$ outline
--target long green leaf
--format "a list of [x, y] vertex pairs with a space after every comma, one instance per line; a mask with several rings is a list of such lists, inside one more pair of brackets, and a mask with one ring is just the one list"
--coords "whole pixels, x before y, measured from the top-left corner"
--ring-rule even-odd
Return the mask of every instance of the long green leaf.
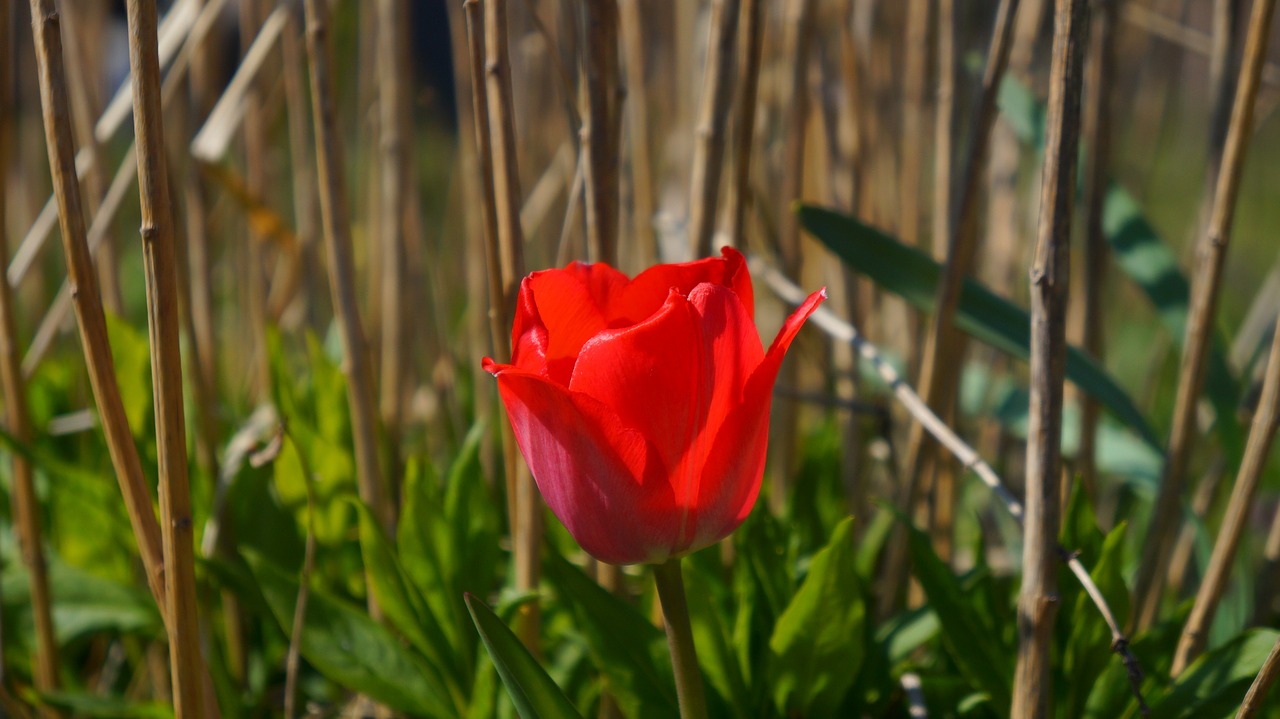
[[948, 566], [937, 557], [926, 535], [912, 527], [909, 531], [909, 543], [914, 574], [920, 583], [942, 628], [941, 636], [944, 647], [973, 688], [984, 691], [990, 699], [991, 705], [1007, 711], [1011, 697], [1010, 679], [1014, 667], [1013, 656], [997, 640], [998, 632], [990, 624], [990, 618], [972, 597], [967, 596]]
[[560, 689], [506, 625], [483, 603], [468, 594], [465, 601], [477, 629], [499, 675], [521, 717], [528, 719], [549, 719], [581, 717]]
[[451, 695], [460, 706], [466, 702], [461, 700], [469, 667], [460, 667], [456, 657], [451, 654], [449, 642], [442, 630], [438, 619], [406, 574], [371, 511], [360, 500], [352, 499], [351, 504], [356, 510], [359, 521], [359, 536], [362, 555], [372, 591], [387, 619], [431, 662], [447, 684]]
[[[447, 699], [447, 691], [436, 681], [432, 681], [434, 671], [385, 629], [370, 618], [365, 611], [313, 587], [309, 594], [300, 645], [301, 655], [325, 676], [343, 686], [366, 695], [393, 709], [415, 715], [438, 717], [454, 717], [457, 711]], [[283, 631], [287, 634], [291, 631], [298, 586], [296, 580], [261, 557], [247, 552], [246, 559], [252, 569], [262, 594]]]
[[1257, 629], [1244, 632], [1229, 642], [1204, 655], [1184, 671], [1167, 693], [1151, 706], [1150, 719], [1191, 719], [1195, 717], [1218, 717], [1226, 715], [1241, 702], [1246, 691], [1280, 635], [1276, 630]]
[[[896, 239], [847, 215], [811, 205], [799, 205], [799, 219], [807, 230], [837, 254], [852, 268], [870, 278], [883, 288], [900, 296], [921, 311], [932, 312], [941, 275], [941, 266], [921, 251], [903, 244]], [[955, 318], [956, 328], [983, 342], [1024, 360], [1030, 357], [1030, 317], [1027, 311], [1000, 297], [970, 277], [964, 281]], [[1130, 397], [1103, 368], [1076, 347], [1069, 347], [1066, 369], [1067, 378], [1113, 413], [1154, 447], [1160, 448], [1160, 442]]]
[[775, 625], [769, 646], [771, 651], [770, 678], [775, 704], [784, 715], [833, 716], [858, 675], [864, 656], [866, 641], [866, 605], [856, 570], [852, 518], [846, 518], [835, 529], [827, 545], [813, 556], [807, 577]]

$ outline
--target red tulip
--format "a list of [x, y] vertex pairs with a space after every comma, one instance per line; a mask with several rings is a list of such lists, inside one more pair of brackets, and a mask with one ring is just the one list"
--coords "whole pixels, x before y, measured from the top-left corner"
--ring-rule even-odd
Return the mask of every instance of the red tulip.
[[752, 285], [742, 254], [726, 248], [722, 257], [653, 267], [631, 280], [609, 265], [573, 263], [564, 269], [535, 272], [522, 281], [513, 329], [513, 360], [508, 366], [484, 359], [484, 369], [495, 375], [517, 442], [548, 505], [584, 549], [598, 559], [614, 564], [657, 563], [703, 548], [727, 536], [746, 518], [756, 501], [764, 469], [771, 394], [780, 362], [800, 327], [825, 296], [825, 290], [813, 294], [788, 319], [766, 353], [754, 323]]

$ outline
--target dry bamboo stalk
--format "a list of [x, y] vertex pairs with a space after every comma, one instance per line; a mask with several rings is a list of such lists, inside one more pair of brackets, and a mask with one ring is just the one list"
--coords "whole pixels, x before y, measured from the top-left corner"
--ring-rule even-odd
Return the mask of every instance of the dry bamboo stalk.
[[[977, 228], [978, 200], [991, 132], [996, 116], [996, 98], [1008, 61], [1018, 0], [1002, 0], [998, 8], [979, 99], [969, 131], [968, 149], [958, 187], [959, 194], [949, 223], [951, 232], [947, 240], [947, 260], [938, 289], [936, 308], [924, 346], [919, 382], [926, 402], [935, 409], [948, 407], [954, 391], [965, 346], [964, 336], [952, 327], [963, 279], [971, 272], [977, 251], [978, 237]], [[912, 424], [908, 437], [903, 488], [897, 505], [905, 509], [915, 506], [919, 497], [922, 469], [933, 456], [933, 444], [927, 441], [922, 427]], [[891, 540], [886, 561], [882, 609], [896, 605], [906, 578], [906, 536], [900, 529]]]
[[[930, 0], [908, 0], [906, 11], [904, 46], [902, 129], [900, 141], [901, 169], [898, 178], [899, 213], [897, 231], [904, 242], [916, 245], [923, 243], [920, 229], [921, 199], [921, 182], [924, 132], [925, 92], [927, 69]], [[915, 339], [918, 314], [912, 313], [911, 339]]]
[[[785, 5], [785, 16], [782, 42], [787, 81], [780, 124], [786, 134], [784, 138], [779, 212], [778, 255], [785, 272], [790, 276], [799, 276], [803, 258], [800, 229], [790, 204], [800, 198], [803, 190], [806, 130], [808, 123], [808, 75], [813, 5], [812, 0], [789, 0]], [[774, 405], [777, 455], [769, 497], [769, 508], [779, 515], [785, 504], [796, 459], [798, 408], [793, 400], [781, 398]], [[779, 387], [797, 388], [798, 364], [790, 362], [782, 365], [778, 380]]]
[[[1097, 8], [1090, 37], [1091, 46], [1082, 123], [1083, 141], [1087, 149], [1085, 160], [1085, 193], [1086, 211], [1083, 306], [1083, 346], [1088, 353], [1101, 363], [1103, 356], [1104, 316], [1103, 295], [1108, 259], [1107, 242], [1102, 223], [1111, 156], [1111, 130], [1112, 82], [1116, 65], [1114, 32], [1117, 2], [1104, 2]], [[1081, 392], [1081, 421], [1078, 467], [1082, 483], [1091, 498], [1096, 497], [1096, 444], [1101, 405], [1090, 396]]]
[[[516, 291], [524, 272], [523, 249], [523, 231], [518, 217], [522, 199], [517, 162], [508, 39], [506, 0], [487, 0], [484, 14], [486, 99], [491, 139], [491, 163], [497, 224], [496, 251], [501, 271], [502, 306], [500, 315], [505, 335], [512, 312]], [[517, 589], [534, 589], [540, 581], [539, 549], [541, 542], [541, 499], [527, 467], [519, 455], [510, 427], [504, 422], [503, 447], [505, 464], [509, 473], [508, 486], [514, 490], [507, 501], [514, 501], [516, 522], [512, 526]], [[517, 635], [537, 655], [538, 609], [534, 603], [526, 603], [517, 618]], [[612, 225], [616, 234], [616, 220]]]
[[1061, 430], [1066, 357], [1066, 312], [1069, 288], [1071, 227], [1074, 201], [1081, 98], [1088, 10], [1087, 0], [1056, 0], [1053, 48], [1037, 248], [1031, 272], [1031, 382], [1026, 481], [1027, 515], [1018, 624], [1019, 643], [1013, 688], [1012, 718], [1050, 717], [1052, 684], [1050, 644], [1057, 610], [1057, 568], [1055, 558], [1061, 511]]
[[711, 255], [717, 215], [716, 211], [725, 144], [726, 129], [733, 97], [733, 73], [739, 16], [739, 0], [713, 0], [711, 8], [710, 32], [698, 122], [695, 132], [695, 144], [692, 167], [689, 233], [693, 258], [699, 258]]
[[[851, 344], [862, 359], [868, 362], [907, 412], [956, 458], [964, 469], [976, 475], [1020, 526], [1025, 525], [1025, 511], [1022, 503], [1008, 489], [993, 468], [925, 403], [875, 345], [868, 341], [855, 326], [838, 318], [831, 310], [824, 306], [814, 312], [809, 321], [836, 341]], [[1129, 650], [1129, 643], [1105, 598], [1076, 554], [1058, 546], [1057, 555], [1068, 567], [1084, 589], [1107, 625], [1112, 639], [1111, 650], [1122, 659], [1134, 694], [1144, 712], [1146, 707], [1141, 692], [1142, 673], [1136, 658]], [[793, 305], [802, 303], [808, 294], [780, 271], [752, 256], [748, 261], [752, 275], [765, 283], [782, 300]]]
[[1204, 217], [1208, 216], [1212, 206], [1216, 176], [1221, 164], [1230, 120], [1237, 79], [1233, 69], [1238, 61], [1237, 55], [1239, 51], [1237, 39], [1242, 0], [1214, 0], [1212, 28], [1209, 57], [1210, 91], [1213, 97], [1210, 112], [1209, 156], [1207, 160], [1204, 202]]
[[618, 84], [617, 39], [618, 11], [616, 0], [587, 0], [582, 6], [585, 28], [585, 41], [582, 62], [587, 107], [580, 132], [582, 143], [586, 148], [585, 186], [588, 256], [590, 260], [616, 265], [617, 261], [619, 152], [613, 130], [618, 113], [617, 88]]
[[1221, 168], [1218, 174], [1213, 209], [1206, 232], [1199, 243], [1188, 318], [1184, 337], [1177, 396], [1165, 466], [1135, 590], [1135, 627], [1141, 630], [1151, 626], [1158, 612], [1167, 573], [1167, 562], [1178, 525], [1187, 463], [1196, 437], [1195, 416], [1204, 377], [1204, 364], [1212, 334], [1222, 270], [1229, 241], [1247, 146], [1252, 133], [1252, 119], [1276, 0], [1258, 0], [1254, 4]]
[[1279, 638], [1265, 660], [1258, 674], [1249, 689], [1236, 715], [1236, 719], [1250, 719], [1258, 714], [1271, 686], [1280, 674], [1280, 640]]
[[951, 223], [953, 207], [954, 152], [953, 147], [954, 127], [957, 113], [955, 99], [957, 32], [955, 18], [955, 0], [936, 0], [936, 42], [937, 82], [934, 113], [934, 183], [932, 227], [934, 256], [941, 258], [946, 256], [946, 244], [952, 234]]
[[[91, 81], [97, 60], [91, 65], [83, 53], [84, 31], [98, 32], [101, 27], [91, 18], [82, 26], [78, 17], [81, 12], [88, 12], [95, 3], [70, 3], [63, 11], [64, 31], [74, 41], [63, 44], [67, 54], [67, 69], [69, 98], [72, 106], [72, 118], [77, 138], [83, 138], [82, 148], [90, 153], [84, 177], [86, 208], [90, 217], [95, 217], [99, 210], [99, 204], [107, 189], [106, 171], [102, 145], [93, 130], [93, 123], [99, 112], [98, 103]], [[123, 309], [118, 272], [118, 263], [113, 242], [108, 237], [95, 255], [105, 310], [121, 316]]]
[[407, 118], [410, 91], [407, 56], [408, 8], [403, 0], [379, 0], [377, 17], [380, 130], [381, 202], [381, 251], [382, 314], [380, 319], [381, 359], [380, 413], [387, 438], [388, 467], [393, 478], [398, 475], [399, 438], [403, 414], [404, 366], [406, 355], [405, 328], [406, 319], [402, 306], [405, 284], [405, 219], [415, 197], [408, 191], [409, 173], [408, 162], [412, 154], [412, 139]]
[[763, 0], [741, 0], [741, 38], [739, 50], [738, 77], [739, 94], [735, 111], [733, 175], [726, 201], [727, 206], [726, 238], [733, 247], [746, 247], [743, 221], [745, 208], [749, 198], [750, 171], [763, 41]]
[[[498, 224], [493, 173], [492, 152], [487, 95], [484, 89], [484, 38], [482, 32], [483, 19], [477, 17], [483, 12], [478, 0], [470, 0], [463, 5], [466, 16], [473, 109], [472, 116], [475, 131], [480, 199], [480, 222], [487, 270], [488, 304], [488, 321], [491, 347], [493, 352], [507, 357], [510, 351], [510, 341], [506, 323], [500, 252], [498, 248]], [[507, 471], [508, 522], [511, 527], [517, 527], [519, 519], [514, 499], [517, 495], [514, 472]], [[509, 460], [504, 433], [504, 461]]]
[[618, 0], [619, 20], [624, 58], [623, 69], [627, 92], [625, 106], [627, 131], [629, 140], [630, 184], [632, 195], [633, 237], [636, 264], [646, 268], [659, 260], [653, 227], [654, 204], [647, 98], [645, 83], [645, 47], [643, 37], [643, 25], [638, 0]]
[[[90, 380], [107, 444], [122, 492], [151, 592], [160, 607], [167, 607], [160, 529], [153, 510], [148, 487], [126, 418], [116, 378], [96, 276], [86, 240], [71, 135], [58, 15], [53, 0], [30, 0], [39, 73], [44, 125], [61, 231], [76, 314]], [[161, 611], [162, 617], [168, 622], [168, 612]]]
[[1260, 398], [1239, 472], [1203, 579], [1198, 590], [1194, 606], [1185, 626], [1174, 657], [1171, 675], [1177, 677], [1203, 650], [1209, 629], [1230, 576], [1239, 544], [1246, 527], [1266, 461], [1280, 423], [1280, 317], [1278, 317]]
[[[33, 663], [34, 687], [44, 693], [57, 691], [59, 684], [57, 647], [51, 608], [52, 604], [42, 536], [39, 501], [35, 489], [33, 469], [29, 461], [17, 452], [12, 454], [12, 506], [23, 563], [28, 573], [35, 640]], [[32, 432], [25, 383], [19, 367], [19, 340], [16, 326], [13, 291], [6, 277], [0, 277], [0, 382], [3, 386], [6, 429], [19, 442], [25, 444], [32, 440]], [[4, 107], [0, 121], [0, 267], [8, 265], [7, 214], [6, 193], [12, 135], [11, 119], [15, 109], [12, 76], [9, 65], [10, 52], [0, 52], [0, 102]], [[10, 42], [12, 12], [8, 0], [0, 1], [0, 39]], [[47, 716], [56, 717], [58, 712], [47, 710]]]
[[175, 234], [169, 192], [161, 111], [161, 85], [157, 46], [157, 8], [154, 0], [131, 0], [127, 3], [141, 214], [141, 230], [154, 394], [160, 505], [169, 636], [169, 646], [175, 717], [203, 716], [204, 666], [200, 648], [194, 569], [194, 543], [187, 461], [181, 362]]
[[[346, 376], [355, 451], [359, 494], [386, 530], [392, 525], [393, 517], [382, 478], [377, 451], [375, 406], [366, 343], [357, 301], [352, 256], [351, 224], [342, 165], [343, 157], [336, 122], [328, 36], [329, 5], [323, 0], [305, 0], [307, 54], [309, 61], [317, 172], [322, 223], [327, 248], [329, 277], [335, 315], [342, 333], [345, 356], [343, 367]], [[371, 592], [368, 598], [372, 610], [377, 606]]]

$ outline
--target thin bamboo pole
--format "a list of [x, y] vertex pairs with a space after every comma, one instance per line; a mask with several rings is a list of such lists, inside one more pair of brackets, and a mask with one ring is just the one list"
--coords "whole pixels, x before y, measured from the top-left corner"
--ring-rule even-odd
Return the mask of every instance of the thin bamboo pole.
[[933, 253], [937, 258], [945, 257], [949, 239], [952, 235], [954, 160], [953, 141], [957, 111], [955, 99], [957, 36], [955, 17], [955, 0], [936, 0], [936, 59], [937, 67], [934, 136], [933, 236]]
[[1057, 609], [1057, 540], [1061, 511], [1061, 430], [1066, 357], [1066, 312], [1069, 287], [1071, 227], [1075, 188], [1080, 109], [1088, 9], [1086, 0], [1056, 0], [1053, 47], [1038, 239], [1031, 274], [1031, 387], [1026, 480], [1027, 515], [1018, 618], [1019, 642], [1015, 672], [1011, 718], [1051, 717], [1052, 672], [1050, 646]]
[[[977, 252], [978, 238], [977, 226], [978, 202], [991, 132], [996, 116], [996, 96], [1008, 62], [1018, 0], [1002, 0], [998, 8], [979, 99], [969, 131], [968, 149], [958, 187], [959, 195], [949, 224], [951, 232], [947, 240], [947, 260], [938, 290], [936, 308], [924, 346], [919, 382], [925, 401], [934, 409], [944, 409], [950, 405], [966, 343], [963, 335], [952, 326], [963, 281], [971, 272]], [[918, 424], [912, 424], [908, 435], [904, 481], [898, 505], [907, 511], [916, 505], [920, 491], [922, 469], [932, 459], [934, 447]], [[887, 556], [881, 610], [897, 605], [907, 575], [906, 534], [899, 529], [891, 540]]]
[[[1108, 260], [1107, 241], [1103, 227], [1103, 212], [1109, 177], [1112, 138], [1111, 117], [1113, 77], [1116, 65], [1115, 46], [1116, 2], [1104, 2], [1097, 7], [1090, 36], [1091, 45], [1082, 124], [1082, 131], [1087, 153], [1085, 157], [1086, 207], [1083, 308], [1083, 347], [1090, 355], [1101, 363], [1103, 357], [1104, 317], [1103, 295]], [[1081, 393], [1081, 425], [1078, 455], [1078, 470], [1084, 487], [1092, 499], [1096, 499], [1096, 463], [1097, 429], [1101, 409], [1099, 403], [1089, 395]]]
[[[392, 526], [393, 518], [378, 460], [375, 404], [366, 343], [357, 301], [352, 254], [351, 222], [342, 165], [343, 155], [337, 131], [329, 43], [329, 5], [323, 0], [305, 0], [307, 54], [309, 60], [312, 109], [316, 146], [316, 163], [322, 223], [327, 248], [329, 277], [336, 318], [342, 335], [345, 352], [343, 367], [347, 380], [348, 400], [351, 412], [359, 494], [386, 530]], [[376, 601], [370, 592], [369, 603], [376, 613]]]
[[[81, 201], [76, 175], [62, 54], [59, 18], [53, 0], [30, 0], [39, 73], [44, 126], [60, 226], [79, 329], [92, 389], [112, 462], [115, 469], [149, 586], [158, 606], [167, 607], [161, 534], [152, 506], [148, 487], [126, 418], [116, 377], [96, 275], [86, 239]], [[161, 615], [168, 621], [168, 613], [162, 610]]]
[[1189, 312], [1184, 338], [1177, 396], [1165, 466], [1135, 590], [1134, 626], [1140, 630], [1150, 627], [1157, 615], [1167, 573], [1167, 563], [1181, 515], [1181, 501], [1191, 449], [1197, 439], [1195, 426], [1196, 410], [1204, 378], [1204, 364], [1212, 334], [1222, 271], [1229, 242], [1246, 151], [1252, 132], [1252, 123], [1262, 67], [1264, 62], [1275, 0], [1257, 0], [1254, 4], [1221, 168], [1218, 174], [1213, 209], [1207, 229], [1199, 244]]
[[647, 267], [655, 263], [658, 257], [653, 221], [655, 208], [647, 96], [645, 84], [645, 49], [642, 18], [638, 0], [618, 0], [620, 32], [624, 58], [623, 69], [627, 92], [624, 108], [629, 142], [630, 184], [632, 194], [633, 236], [637, 265]]
[[[812, 0], [790, 0], [786, 3], [782, 45], [787, 81], [780, 124], [784, 132], [778, 213], [779, 218], [778, 255], [786, 273], [792, 277], [799, 276], [803, 258], [800, 228], [789, 204], [801, 198], [803, 190], [806, 130], [808, 125], [808, 85], [812, 18], [814, 10]], [[796, 461], [798, 428], [798, 407], [794, 399], [780, 398], [774, 404], [777, 452], [769, 496], [769, 507], [776, 514], [780, 514], [786, 502]], [[786, 362], [781, 366], [778, 381], [780, 386], [796, 389], [799, 367], [793, 362]]]
[[161, 87], [157, 43], [157, 12], [155, 0], [130, 0], [127, 5], [142, 226], [141, 230], [154, 394], [160, 505], [169, 634], [169, 645], [175, 716], [203, 716], [204, 666], [200, 648], [194, 569], [194, 541], [188, 477], [182, 379], [175, 235], [169, 191], [161, 114]]
[[710, 32], [698, 122], [695, 132], [695, 144], [692, 166], [689, 236], [694, 259], [711, 255], [717, 217], [717, 205], [728, 121], [733, 97], [733, 73], [739, 16], [739, 0], [712, 0]]
[[[517, 288], [524, 274], [523, 244], [524, 236], [519, 216], [522, 198], [517, 161], [514, 106], [512, 100], [506, 0], [486, 0], [484, 16], [485, 42], [485, 69], [488, 128], [491, 138], [491, 163], [497, 224], [496, 249], [501, 275], [502, 305], [500, 311], [504, 335], [510, 325]], [[537, 588], [541, 572], [539, 556], [542, 532], [542, 504], [527, 466], [521, 459], [508, 423], [503, 423], [503, 453], [508, 476], [509, 502], [515, 502], [515, 522], [511, 528], [515, 558], [516, 587], [522, 591]], [[537, 655], [539, 611], [535, 603], [525, 603], [517, 619], [516, 635]], [[599, 226], [612, 227], [616, 238], [616, 213], [613, 224], [597, 216]]]
[[[55, 639], [51, 597], [42, 534], [41, 511], [35, 489], [33, 469], [28, 459], [13, 452], [11, 465], [13, 510], [22, 559], [29, 577], [31, 609], [35, 639], [33, 662], [34, 687], [43, 693], [54, 692], [59, 686], [57, 643]], [[0, 277], [0, 382], [3, 386], [6, 429], [17, 441], [25, 444], [32, 440], [32, 432], [26, 389], [19, 362], [20, 342], [16, 325], [13, 291], [7, 277]], [[13, 138], [11, 120], [16, 107], [9, 61], [12, 55], [7, 49], [12, 35], [11, 27], [12, 9], [8, 0], [0, 0], [0, 39], [7, 48], [0, 53], [0, 116], [0, 268], [8, 265], [7, 210], [6, 191], [9, 179], [10, 153]], [[59, 714], [50, 708], [45, 716], [55, 717]]]
[[727, 199], [726, 238], [733, 247], [746, 247], [743, 223], [745, 208], [750, 196], [750, 174], [763, 40], [763, 0], [741, 0], [741, 38], [739, 50], [738, 77], [739, 94], [735, 111], [733, 174]]
[[1176, 678], [1202, 651], [1219, 602], [1226, 589], [1240, 541], [1245, 530], [1270, 449], [1280, 424], [1280, 317], [1278, 317], [1264, 379], [1262, 393], [1253, 421], [1244, 456], [1212, 554], [1190, 615], [1184, 628], [1174, 658], [1170, 674]]
[[392, 479], [398, 475], [400, 434], [403, 415], [404, 369], [406, 356], [405, 317], [402, 301], [405, 294], [406, 264], [405, 220], [413, 205], [414, 198], [407, 192], [410, 175], [409, 168], [413, 145], [407, 114], [411, 89], [407, 53], [408, 5], [402, 0], [379, 0], [377, 11], [378, 30], [377, 67], [379, 78], [381, 197], [381, 262], [382, 314], [380, 320], [381, 360], [379, 409], [387, 441], [387, 465]]
[[585, 187], [588, 252], [589, 260], [617, 264], [619, 154], [613, 128], [619, 112], [617, 91], [618, 83], [617, 39], [618, 11], [616, 0], [588, 0], [582, 4], [585, 27], [585, 42], [582, 63], [587, 106], [580, 134], [586, 150]]

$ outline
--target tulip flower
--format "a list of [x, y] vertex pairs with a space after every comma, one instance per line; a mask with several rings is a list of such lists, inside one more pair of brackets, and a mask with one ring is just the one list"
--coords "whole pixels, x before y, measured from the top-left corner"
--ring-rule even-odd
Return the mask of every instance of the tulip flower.
[[566, 268], [535, 272], [522, 280], [512, 335], [512, 363], [501, 365], [486, 357], [483, 367], [495, 376], [520, 449], [547, 504], [584, 550], [598, 559], [613, 564], [664, 563], [722, 540], [741, 524], [756, 502], [764, 469], [771, 396], [780, 363], [801, 326], [826, 295], [816, 291], [786, 321], [766, 352], [754, 322], [752, 284], [742, 254], [727, 248], [720, 257], [654, 267], [631, 279], [608, 265], [573, 263]]

